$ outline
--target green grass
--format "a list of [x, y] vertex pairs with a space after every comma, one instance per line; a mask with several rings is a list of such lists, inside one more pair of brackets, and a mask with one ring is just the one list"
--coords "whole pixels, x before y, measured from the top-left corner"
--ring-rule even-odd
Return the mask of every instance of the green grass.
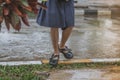
[[37, 75], [35, 73], [35, 71], [44, 72], [42, 71], [51, 72], [55, 70], [59, 70], [70, 69], [74, 69], [72, 70], [77, 69], [90, 68], [94, 69], [95, 68], [99, 69], [97, 68], [103, 68], [111, 66], [120, 66], [120, 62], [116, 62], [118, 63], [87, 63], [83, 64], [85, 63], [77, 64], [68, 64], [70, 65], [65, 64], [61, 64], [59, 65], [55, 68], [51, 68], [48, 64], [38, 65], [30, 65], [14, 66], [0, 66], [0, 80], [46, 80], [46, 77], [42, 75], [43, 76]]

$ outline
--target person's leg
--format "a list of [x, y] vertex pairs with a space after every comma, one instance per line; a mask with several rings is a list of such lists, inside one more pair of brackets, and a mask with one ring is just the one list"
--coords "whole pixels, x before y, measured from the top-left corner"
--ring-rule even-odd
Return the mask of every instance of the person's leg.
[[62, 36], [62, 37], [59, 47], [61, 49], [65, 48], [65, 45], [72, 31], [73, 27], [70, 27], [66, 28], [64, 31], [63, 29]]
[[53, 53], [49, 61], [49, 64], [53, 66], [51, 67], [53, 67], [57, 66], [59, 59], [59, 51], [58, 47], [59, 35], [59, 31], [58, 30], [60, 29], [56, 28], [51, 28], [51, 39], [54, 51], [54, 55]]
[[59, 46], [59, 50], [62, 54], [63, 52], [64, 57], [67, 59], [72, 59], [73, 58], [73, 54], [70, 48], [69, 48], [65, 45], [72, 31], [73, 27], [70, 27], [66, 28], [64, 31], [63, 29], [61, 42]]
[[54, 55], [59, 55], [58, 43], [59, 41], [59, 31], [58, 30], [60, 29], [56, 28], [51, 28], [51, 37], [52, 43], [54, 50]]

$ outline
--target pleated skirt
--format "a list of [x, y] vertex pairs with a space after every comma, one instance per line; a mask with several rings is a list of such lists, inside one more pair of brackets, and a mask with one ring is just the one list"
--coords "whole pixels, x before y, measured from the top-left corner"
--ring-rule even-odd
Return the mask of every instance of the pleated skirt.
[[46, 5], [48, 8], [45, 10], [41, 8], [40, 8], [37, 18], [37, 23], [41, 26], [56, 28], [61, 28], [63, 29], [69, 27], [74, 27], [74, 0], [70, 0], [67, 2], [58, 2], [58, 0], [49, 0], [43, 4]]

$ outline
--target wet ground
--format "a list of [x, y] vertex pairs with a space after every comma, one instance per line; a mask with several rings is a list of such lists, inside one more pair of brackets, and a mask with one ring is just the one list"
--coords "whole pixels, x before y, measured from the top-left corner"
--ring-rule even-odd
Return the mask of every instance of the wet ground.
[[[120, 56], [120, 43], [119, 45], [120, 39], [120, 26], [119, 28], [120, 24], [120, 18], [110, 19], [112, 18], [94, 18], [86, 17], [88, 18], [83, 17], [83, 19], [78, 25], [78, 26], [75, 31], [73, 31], [72, 37], [70, 39], [69, 43], [72, 49], [73, 49], [76, 56], [74, 57], [79, 58], [119, 58]], [[84, 24], [81, 24], [82, 23]]]
[[[76, 16], [76, 26], [73, 31], [71, 36], [67, 44], [70, 48], [72, 48], [74, 55], [75, 55], [74, 58], [84, 59], [99, 58], [120, 58], [120, 26], [120, 17], [112, 18], [108, 16], [108, 17], [103, 16], [101, 17], [92, 17]], [[3, 23], [3, 26], [2, 30], [0, 34], [0, 61], [5, 61], [28, 60], [38, 60], [42, 58], [49, 58], [53, 50], [52, 51], [52, 47], [49, 34], [50, 33], [49, 28], [41, 27], [40, 26], [36, 24], [34, 19], [32, 19], [30, 20], [31, 26], [29, 27], [25, 27], [23, 24], [22, 30], [19, 32], [15, 32], [11, 27], [11, 31], [7, 32]]]
[[72, 70], [63, 70], [52, 72], [51, 73], [51, 74], [48, 80], [120, 80], [120, 75], [119, 77], [120, 73], [120, 67], [107, 67], [109, 68], [95, 69], [86, 69]]

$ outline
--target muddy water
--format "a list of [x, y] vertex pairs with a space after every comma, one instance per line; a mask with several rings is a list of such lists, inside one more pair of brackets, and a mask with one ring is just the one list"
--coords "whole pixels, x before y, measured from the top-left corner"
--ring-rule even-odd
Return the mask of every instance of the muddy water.
[[[75, 27], [71, 36], [67, 44], [70, 48], [72, 48], [74, 55], [75, 55], [74, 58], [81, 58], [79, 59], [88, 58], [119, 58], [120, 56], [120, 26], [120, 19], [119, 17], [112, 19], [109, 17], [83, 17], [77, 16], [76, 21], [76, 27]], [[49, 58], [53, 50], [51, 44], [50, 37], [49, 32], [50, 34], [49, 28], [40, 27], [40, 26], [35, 23], [35, 20], [30, 20], [31, 25], [30, 27], [26, 27], [24, 24], [20, 32], [15, 32], [11, 27], [11, 31], [9, 32], [6, 31], [4, 24], [1, 25], [3, 25], [2, 30], [0, 34], [0, 61], [21, 60], [38, 60], [42, 58]]]
[[99, 70], [94, 70], [88, 69], [84, 69], [82, 70], [72, 70], [58, 71], [51, 74], [53, 75], [51, 75], [49, 80], [110, 80], [109, 77], [104, 77], [103, 73], [104, 75], [105, 73], [106, 72]]
[[51, 73], [51, 74], [48, 80], [120, 80], [120, 75], [119, 77], [120, 73], [120, 68], [118, 67], [110, 67], [110, 68], [96, 69], [87, 69], [73, 70], [63, 70], [52, 72]]

